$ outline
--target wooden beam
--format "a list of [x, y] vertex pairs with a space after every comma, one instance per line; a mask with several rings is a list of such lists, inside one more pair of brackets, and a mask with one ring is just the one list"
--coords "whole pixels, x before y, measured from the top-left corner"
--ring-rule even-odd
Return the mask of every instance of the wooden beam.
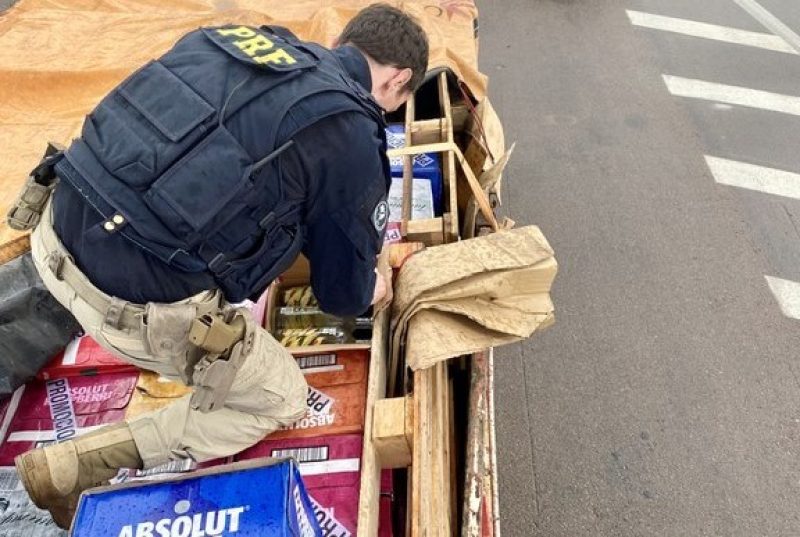
[[[401, 221], [401, 235], [405, 237], [407, 234], [407, 226], [412, 217], [413, 197], [413, 162], [412, 155], [403, 155], [403, 191]], [[413, 93], [406, 103], [405, 126], [405, 146], [412, 145], [412, 126], [415, 116], [415, 97]]]
[[387, 352], [389, 347], [389, 312], [388, 308], [377, 314], [374, 321], [372, 344], [367, 385], [365, 422], [364, 423], [364, 439], [361, 466], [361, 475], [357, 537], [376, 537], [378, 530], [378, 521], [380, 494], [380, 480], [381, 466], [375, 444], [372, 439], [374, 418], [375, 403], [385, 397]]
[[412, 462], [412, 474], [411, 537], [452, 537], [454, 528], [452, 516], [452, 502], [454, 497], [451, 475], [452, 470], [450, 436], [450, 402], [452, 397], [448, 375], [447, 363], [441, 362], [424, 370], [419, 370], [414, 373], [414, 432]]
[[446, 133], [449, 127], [445, 118], [438, 118], [436, 119], [414, 121], [411, 126], [411, 141], [409, 145], [417, 145], [435, 143], [447, 141]]
[[404, 468], [411, 465], [412, 459], [413, 427], [413, 400], [410, 396], [386, 399], [376, 401], [373, 417], [373, 441], [383, 468]]
[[[453, 152], [447, 152], [443, 154], [442, 170], [444, 185], [445, 200], [448, 208], [446, 212], [450, 212], [449, 229], [445, 231], [445, 237], [447, 241], [457, 240], [459, 232], [459, 223], [457, 201], [457, 185], [455, 163], [455, 158]], [[438, 83], [439, 99], [441, 108], [441, 112], [447, 126], [445, 142], [454, 143], [452, 110], [448, 86], [448, 80], [446, 72], [442, 72], [439, 76]]]
[[428, 219], [411, 220], [407, 224], [407, 231], [406, 238], [410, 241], [422, 242], [427, 246], [432, 246], [442, 244], [445, 240], [443, 230], [443, 220], [440, 216], [436, 218]]
[[30, 250], [30, 236], [26, 234], [18, 237], [0, 245], [0, 265], [4, 264], [22, 255]]

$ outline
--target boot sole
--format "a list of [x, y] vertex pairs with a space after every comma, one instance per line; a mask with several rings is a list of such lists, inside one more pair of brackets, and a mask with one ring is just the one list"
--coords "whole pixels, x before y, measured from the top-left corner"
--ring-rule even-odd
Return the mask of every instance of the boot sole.
[[58, 499], [59, 495], [48, 494], [40, 487], [40, 481], [45, 480], [49, 484], [49, 466], [45, 455], [43, 449], [37, 449], [18, 456], [14, 459], [16, 470], [29, 496], [36, 506], [41, 509], [47, 509], [48, 500]]

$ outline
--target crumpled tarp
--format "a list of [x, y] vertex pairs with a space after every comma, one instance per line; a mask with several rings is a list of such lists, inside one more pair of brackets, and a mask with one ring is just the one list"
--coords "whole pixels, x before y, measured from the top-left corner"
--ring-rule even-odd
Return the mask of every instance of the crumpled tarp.
[[425, 249], [410, 256], [401, 269], [395, 282], [392, 309], [392, 363], [396, 364], [404, 342], [406, 364], [414, 370], [424, 369], [442, 360], [522, 340], [554, 323], [554, 309], [549, 292], [557, 271], [557, 265], [552, 248], [537, 226], [527, 226], [518, 229], [506, 230], [480, 237]]
[[[23, 0], [0, 16], [0, 217], [0, 246], [20, 236], [5, 223], [5, 213], [28, 173], [38, 162], [48, 140], [66, 144], [79, 134], [83, 118], [103, 96], [135, 69], [166, 51], [182, 35], [200, 26], [235, 22], [253, 25], [274, 24], [288, 27], [302, 38], [330, 46], [351, 17], [375, 0]], [[486, 78], [477, 71], [476, 10], [473, 0], [388, 0], [418, 19], [428, 34], [431, 46], [430, 67], [450, 67], [478, 99], [486, 94]]]
[[79, 332], [80, 326], [68, 310], [58, 303], [46, 289], [28, 253], [0, 266], [0, 397], [11, 395], [15, 389], [29, 380], [60, 350]]

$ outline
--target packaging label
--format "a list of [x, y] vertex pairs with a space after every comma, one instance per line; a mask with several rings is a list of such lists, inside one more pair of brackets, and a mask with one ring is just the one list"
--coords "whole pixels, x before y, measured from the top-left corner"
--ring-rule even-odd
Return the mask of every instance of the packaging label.
[[313, 387], [309, 386], [307, 400], [307, 411], [305, 416], [291, 425], [281, 428], [285, 430], [304, 429], [334, 425], [336, 418], [336, 414], [332, 411], [336, 400], [320, 390]]
[[46, 386], [47, 399], [49, 404], [51, 416], [55, 433], [55, 441], [59, 443], [72, 438], [77, 434], [77, 424], [75, 412], [72, 400], [72, 395], [68, 380], [65, 378], [55, 380], [47, 381]]
[[304, 508], [300, 491], [299, 486], [295, 486], [293, 490], [293, 496], [300, 534], [303, 537], [315, 537], [315, 533], [312, 526], [305, 509]]
[[307, 403], [309, 413], [315, 415], [331, 415], [335, 400], [317, 388], [309, 386], [308, 390]]
[[402, 232], [400, 227], [400, 223], [396, 222], [391, 222], [387, 225], [387, 229], [384, 238], [384, 244], [389, 244], [398, 243], [402, 241]]
[[315, 355], [296, 357], [297, 364], [304, 374], [309, 374], [323, 372], [338, 371], [343, 369], [343, 365], [338, 364], [337, 355], [335, 354], [322, 354], [320, 355]]
[[300, 464], [312, 462], [327, 461], [329, 458], [329, 446], [311, 446], [309, 447], [304, 447], [281, 449], [273, 449], [270, 456], [277, 458], [286, 458], [290, 457]]
[[323, 537], [351, 537], [352, 533], [334, 516], [334, 508], [327, 509], [322, 506], [310, 494], [310, 497], [316, 518], [322, 532]]
[[240, 526], [240, 518], [245, 511], [249, 509], [249, 505], [227, 508], [188, 515], [191, 505], [190, 500], [178, 500], [173, 507], [176, 516], [171, 518], [163, 518], [157, 521], [144, 521], [135, 525], [131, 524], [124, 525], [120, 531], [117, 537], [193, 537], [238, 534]]
[[[434, 218], [434, 210], [431, 180], [413, 177], [411, 217], [412, 220]], [[389, 218], [390, 222], [400, 222], [402, 218], [403, 194], [403, 179], [399, 178], [393, 178], [391, 184], [388, 197], [389, 211]]]

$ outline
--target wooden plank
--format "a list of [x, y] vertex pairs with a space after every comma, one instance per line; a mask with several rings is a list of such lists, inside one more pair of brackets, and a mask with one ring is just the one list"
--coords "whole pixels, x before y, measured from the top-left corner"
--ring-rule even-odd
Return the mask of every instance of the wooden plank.
[[438, 118], [436, 119], [414, 121], [411, 125], [411, 141], [409, 145], [418, 145], [443, 142], [447, 140], [446, 132], [449, 128], [444, 118]]
[[439, 478], [438, 487], [441, 492], [442, 503], [439, 507], [439, 519], [436, 524], [440, 530], [439, 536], [448, 537], [453, 535], [452, 523], [453, 519], [455, 491], [453, 489], [454, 481], [451, 475], [453, 453], [451, 443], [450, 413], [452, 392], [448, 372], [448, 362], [440, 362], [435, 369], [437, 373], [437, 381], [435, 395], [438, 400], [435, 401], [437, 416], [436, 442], [440, 455], [436, 458], [439, 468], [436, 474]]
[[483, 481], [486, 470], [484, 465], [485, 435], [486, 424], [485, 419], [488, 405], [486, 398], [486, 377], [485, 358], [483, 354], [479, 353], [473, 356], [470, 383], [465, 470], [465, 478], [461, 537], [481, 537], [481, 520], [483, 496]]
[[468, 121], [470, 117], [470, 110], [466, 104], [460, 104], [451, 106], [452, 124], [454, 134], [464, 132]]
[[30, 250], [30, 236], [27, 234], [18, 237], [0, 245], [0, 265], [8, 262], [22, 255]]
[[[403, 158], [403, 192], [401, 216], [401, 235], [406, 238], [408, 222], [412, 219], [413, 193], [413, 160], [412, 155], [405, 155]], [[415, 97], [413, 93], [406, 103], [405, 126], [405, 140], [406, 146], [412, 145], [412, 126], [415, 116]]]
[[443, 219], [440, 217], [430, 219], [426, 219], [412, 220], [407, 222], [407, 231], [406, 236], [407, 240], [419, 242], [423, 243], [427, 246], [432, 246], [441, 244], [445, 241], [443, 230]]
[[[445, 233], [448, 242], [457, 239], [459, 232], [459, 225], [457, 199], [457, 184], [456, 177], [455, 158], [453, 152], [447, 152], [443, 154], [443, 162], [442, 169], [444, 185], [446, 192], [446, 201], [448, 208], [447, 212], [451, 212], [451, 218], [449, 223], [450, 227]], [[439, 98], [442, 116], [444, 117], [447, 126], [446, 135], [446, 142], [454, 143], [453, 122], [450, 97], [448, 87], [448, 81], [446, 72], [442, 72], [439, 76], [438, 82]]]
[[367, 386], [363, 449], [361, 465], [361, 474], [357, 537], [376, 537], [378, 530], [378, 521], [380, 494], [380, 478], [381, 468], [375, 444], [372, 440], [373, 415], [376, 401], [385, 398], [386, 382], [386, 368], [389, 339], [389, 312], [388, 308], [377, 314], [374, 321], [372, 345]]
[[423, 153], [444, 152], [453, 150], [454, 144], [447, 142], [441, 142], [437, 143], [432, 143], [412, 146], [408, 146], [401, 148], [388, 149], [386, 154], [390, 157], [401, 157], [407, 155], [415, 155]]
[[410, 466], [412, 461], [413, 423], [413, 401], [410, 396], [378, 400], [375, 404], [373, 418], [373, 440], [382, 468], [404, 468]]
[[500, 518], [498, 480], [497, 449], [495, 415], [495, 393], [494, 389], [495, 385], [494, 368], [494, 349], [490, 348], [485, 351], [486, 359], [486, 389], [488, 406], [487, 419], [487, 430], [489, 441], [489, 475], [491, 506], [491, 525], [490, 530], [484, 532], [482, 537], [500, 537]]
[[428, 502], [432, 501], [431, 494], [431, 425], [429, 420], [430, 414], [430, 389], [431, 377], [433, 368], [414, 372], [414, 391], [413, 395], [415, 424], [413, 444], [412, 463], [412, 490], [410, 537], [422, 537], [428, 535], [429, 513]]
[[441, 362], [429, 368], [414, 372], [414, 435], [412, 461], [412, 479], [413, 487], [411, 511], [411, 527], [410, 536], [415, 537], [451, 537], [453, 533], [452, 506], [454, 495], [450, 473], [452, 468], [450, 438], [450, 402], [451, 395], [446, 363]]

